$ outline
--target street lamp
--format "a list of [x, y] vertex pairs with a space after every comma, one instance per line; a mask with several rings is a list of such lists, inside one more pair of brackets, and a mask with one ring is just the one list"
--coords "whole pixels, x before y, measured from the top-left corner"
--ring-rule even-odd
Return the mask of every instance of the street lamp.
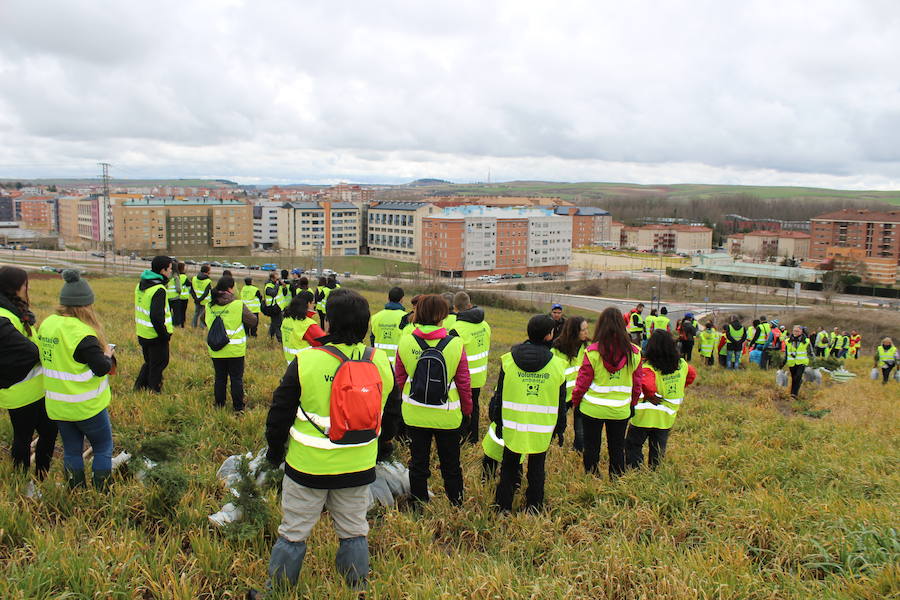
[[653, 309], [653, 305], [656, 300], [656, 286], [651, 286], [651, 310]]
[[705, 295], [704, 299], [706, 306], [706, 311], [708, 314], [709, 310], [709, 285], [705, 283]]

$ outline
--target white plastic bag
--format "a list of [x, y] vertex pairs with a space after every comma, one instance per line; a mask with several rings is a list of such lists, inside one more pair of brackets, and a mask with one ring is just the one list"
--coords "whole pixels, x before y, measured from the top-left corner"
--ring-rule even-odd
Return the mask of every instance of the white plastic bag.
[[777, 386], [782, 387], [787, 387], [788, 383], [788, 377], [786, 372], [782, 368], [776, 372], [775, 377], [775, 381]]
[[870, 379], [873, 380], [878, 380], [880, 376], [880, 373], [878, 367], [874, 368], [870, 371]]

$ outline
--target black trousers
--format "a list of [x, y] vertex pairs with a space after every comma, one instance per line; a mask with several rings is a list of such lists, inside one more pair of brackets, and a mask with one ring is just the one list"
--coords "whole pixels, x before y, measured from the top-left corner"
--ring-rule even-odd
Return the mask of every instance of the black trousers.
[[169, 340], [164, 341], [159, 338], [153, 339], [139, 338], [138, 340], [142, 350], [144, 361], [134, 385], [135, 391], [148, 390], [157, 393], [161, 392], [163, 380], [163, 373], [169, 362]]
[[769, 348], [765, 348], [761, 345], [759, 345], [761, 352], [760, 368], [763, 370], [767, 370], [768, 363], [769, 357]]
[[647, 428], [630, 425], [626, 437], [626, 461], [629, 468], [639, 467], [643, 462], [643, 443], [649, 439], [649, 454], [648, 459], [650, 468], [656, 468], [664, 456], [670, 431], [670, 429]]
[[268, 334], [270, 338], [275, 337], [280, 342], [282, 341], [281, 326], [283, 318], [281, 309], [277, 309], [270, 317], [270, 322]]
[[170, 310], [172, 315], [172, 320], [173, 326], [184, 328], [186, 319], [186, 313], [188, 301], [187, 299], [174, 299], [169, 301]]
[[887, 384], [890, 378], [890, 372], [894, 369], [895, 365], [891, 365], [886, 367], [881, 368], [883, 379], [883, 384]]
[[710, 356], [704, 357], [705, 363], [708, 366], [713, 366], [714, 364], [714, 356], [711, 354]]
[[806, 365], [796, 365], [789, 367], [789, 369], [791, 376], [791, 394], [793, 397], [797, 397], [803, 381], [803, 375]]
[[[522, 473], [521, 456], [505, 447], [500, 469], [500, 476], [495, 495], [495, 504], [498, 509], [505, 511], [511, 511], [514, 494], [520, 485]], [[545, 486], [545, 469], [546, 451], [538, 454], [529, 454], [527, 460], [527, 487], [525, 493], [525, 509], [537, 511], [543, 507]]]
[[718, 360], [720, 366], [725, 367], [727, 366], [727, 355], [721, 355], [720, 353]]
[[13, 431], [13, 440], [11, 450], [14, 467], [23, 471], [27, 472], [30, 466], [31, 454], [31, 444], [34, 433], [38, 433], [38, 440], [35, 450], [35, 470], [37, 478], [42, 480], [49, 469], [58, 432], [56, 423], [48, 417], [45, 407], [45, 402], [43, 398], [20, 408], [8, 409]]
[[481, 388], [471, 388], [472, 406], [472, 411], [468, 429], [466, 433], [466, 441], [472, 444], [480, 443], [481, 439], [479, 432], [479, 417], [480, 413], [479, 406], [479, 401]]
[[246, 328], [247, 334], [251, 337], [257, 337], [259, 320], [259, 313], [254, 313], [257, 317], [257, 324]]
[[449, 430], [415, 427], [407, 425], [407, 431], [410, 441], [410, 459], [409, 470], [411, 494], [415, 501], [425, 503], [429, 501], [427, 483], [430, 476], [430, 465], [432, 438], [435, 443], [446, 495], [452, 504], [461, 506], [463, 498], [463, 479], [460, 461], [460, 432], [457, 428]]
[[692, 352], [694, 345], [694, 339], [686, 339], [681, 341], [681, 353], [683, 358], [688, 362], [690, 362], [692, 357]]
[[584, 445], [583, 461], [585, 472], [598, 474], [599, 458], [603, 427], [606, 427], [609, 462], [609, 474], [611, 478], [622, 474], [625, 469], [625, 437], [629, 419], [615, 420], [594, 418], [583, 414]]
[[[574, 436], [573, 443], [573, 451], [582, 452], [584, 448], [583, 423], [581, 411], [574, 407], [573, 412], [573, 427], [572, 427]], [[556, 436], [560, 447], [564, 446], [564, 434]]]
[[227, 379], [231, 380], [231, 393], [233, 408], [236, 412], [245, 408], [244, 399], [244, 390], [243, 379], [245, 364], [245, 357], [231, 357], [227, 358], [212, 358], [215, 375], [214, 390], [214, 396], [215, 406], [225, 406]]

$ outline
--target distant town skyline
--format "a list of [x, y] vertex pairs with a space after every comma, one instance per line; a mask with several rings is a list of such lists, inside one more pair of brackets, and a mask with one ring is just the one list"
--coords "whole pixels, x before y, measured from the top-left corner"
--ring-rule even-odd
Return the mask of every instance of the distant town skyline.
[[741, 2], [655, 3], [574, 2], [557, 5], [530, 1], [333, 3], [216, 2], [163, 0], [152, 4], [9, 0], [0, 5], [0, 17], [6, 25], [0, 46], [0, 178], [97, 177], [97, 161], [111, 162], [114, 178], [223, 178], [243, 184], [332, 183], [394, 184], [433, 177], [460, 183], [519, 180], [810, 186], [843, 189], [900, 189], [900, 94], [895, 56], [900, 55], [900, 11], [893, 2]]

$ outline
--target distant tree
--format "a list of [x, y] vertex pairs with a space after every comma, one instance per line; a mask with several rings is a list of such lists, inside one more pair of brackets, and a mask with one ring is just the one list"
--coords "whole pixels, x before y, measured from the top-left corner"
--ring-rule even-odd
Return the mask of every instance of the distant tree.
[[22, 182], [18, 181], [15, 183], [15, 187], [17, 190], [21, 190], [23, 186]]

